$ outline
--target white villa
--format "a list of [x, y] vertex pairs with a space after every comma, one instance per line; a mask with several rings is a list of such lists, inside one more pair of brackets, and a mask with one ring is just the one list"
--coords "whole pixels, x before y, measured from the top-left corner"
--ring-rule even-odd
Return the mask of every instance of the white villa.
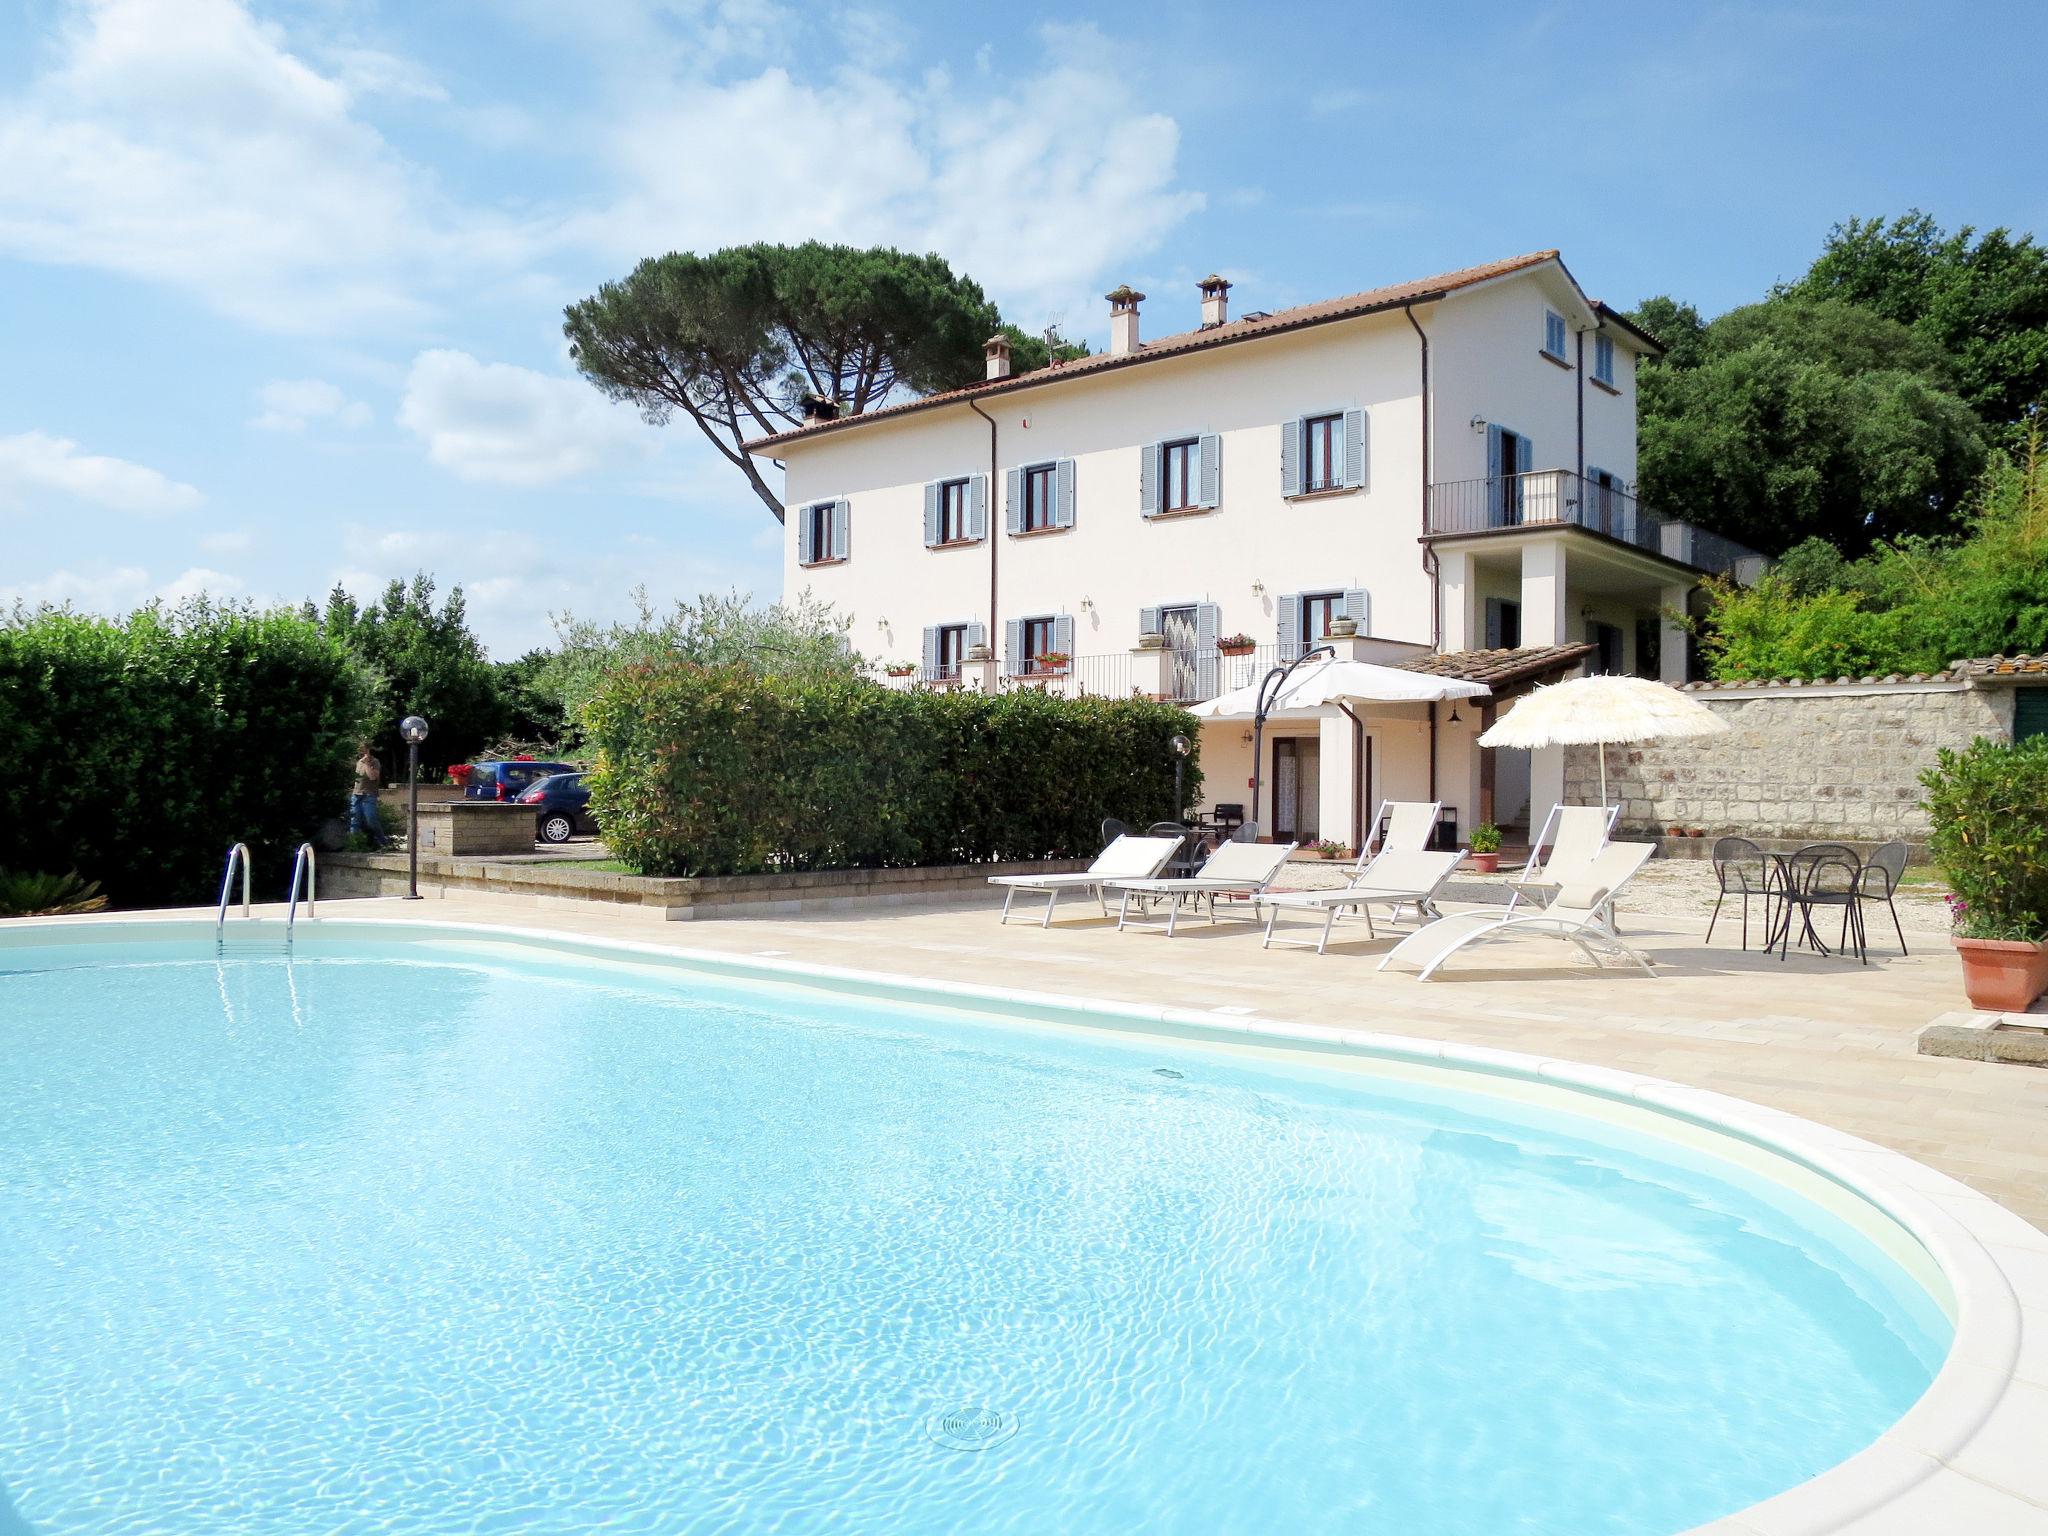
[[1326, 639], [1344, 655], [1489, 683], [1494, 698], [1463, 706], [1407, 704], [1267, 724], [1260, 803], [1252, 806], [1250, 724], [1208, 721], [1200, 744], [1207, 806], [1240, 805], [1269, 838], [1358, 842], [1364, 820], [1382, 797], [1442, 799], [1451, 837], [1486, 819], [1511, 827], [1539, 822], [1562, 792], [1561, 752], [1483, 752], [1473, 739], [1516, 692], [1587, 668], [1685, 680], [1687, 637], [1670, 619], [1708, 574], [1752, 574], [1752, 553], [1636, 501], [1636, 367], [1657, 341], [1584, 292], [1553, 250], [1289, 309], [1229, 319], [1227, 281], [1203, 281], [1199, 327], [1148, 342], [1140, 336], [1141, 293], [1113, 291], [1108, 352], [1018, 375], [1002, 338], [989, 341], [984, 382], [845, 418], [819, 403], [801, 427], [748, 445], [786, 469], [785, 592], [809, 590], [853, 617], [856, 649], [914, 667], [908, 686], [1033, 686], [1117, 696], [1141, 693], [1194, 703], [1260, 678], [1274, 663]]

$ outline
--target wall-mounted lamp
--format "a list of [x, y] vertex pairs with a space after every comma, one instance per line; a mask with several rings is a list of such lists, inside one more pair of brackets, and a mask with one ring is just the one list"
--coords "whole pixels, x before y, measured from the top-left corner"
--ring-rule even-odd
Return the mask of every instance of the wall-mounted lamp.
[[1080, 601], [1079, 605], [1082, 610], [1086, 611], [1090, 611], [1094, 609], [1095, 605], [1091, 597], [1084, 596]]
[[1447, 722], [1449, 725], [1456, 725], [1462, 723], [1462, 718], [1458, 710], [1456, 701], [1454, 699], [1452, 710]]
[[1471, 428], [1475, 434], [1484, 435], [1489, 425], [1488, 421], [1478, 414], [1474, 414], [1470, 421]]
[[1254, 578], [1250, 586], [1250, 590], [1255, 597], [1263, 597], [1266, 591], [1264, 584], [1260, 579]]
[[878, 617], [877, 621], [877, 629], [886, 631], [889, 627], [889, 622], [886, 617]]

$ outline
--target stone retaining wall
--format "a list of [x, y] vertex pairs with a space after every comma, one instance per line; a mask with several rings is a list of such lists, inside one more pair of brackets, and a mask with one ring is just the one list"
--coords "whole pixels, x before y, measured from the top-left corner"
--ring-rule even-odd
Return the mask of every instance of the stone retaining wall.
[[[526, 900], [539, 906], [560, 902], [607, 902], [646, 908], [669, 920], [778, 916], [853, 908], [992, 898], [988, 878], [993, 875], [1068, 871], [1086, 868], [1086, 860], [999, 863], [905, 869], [833, 870], [726, 877], [686, 878], [643, 877], [568, 866], [559, 860], [437, 858], [422, 855], [418, 877], [422, 898], [483, 894]], [[319, 893], [323, 899], [404, 895], [408, 884], [408, 862], [404, 854], [323, 854], [318, 865]]]
[[[1945, 677], [1921, 681], [1713, 686], [1687, 691], [1731, 726], [1726, 735], [1606, 748], [1610, 803], [1622, 804], [1621, 827], [1632, 833], [1668, 833], [1672, 827], [1699, 828], [1709, 838], [1731, 832], [1761, 839], [1921, 842], [1928, 831], [1918, 778], [1943, 746], [1962, 747], [1981, 735], [2007, 741], [2012, 732], [2013, 691]], [[1572, 803], [1598, 803], [1600, 759], [1595, 748], [1571, 748], [1565, 754], [1565, 800]]]

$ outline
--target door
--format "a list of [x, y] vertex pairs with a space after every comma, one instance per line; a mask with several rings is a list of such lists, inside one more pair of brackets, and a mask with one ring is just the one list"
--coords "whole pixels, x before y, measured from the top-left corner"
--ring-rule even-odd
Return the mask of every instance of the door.
[[1517, 472], [1523, 453], [1518, 435], [1504, 429], [1500, 431], [1499, 452], [1501, 470], [1497, 482], [1499, 501], [1492, 520], [1493, 526], [1513, 526], [1522, 523], [1523, 483]]
[[1169, 697], [1176, 700], [1200, 699], [1197, 674], [1197, 613], [1194, 605], [1160, 609], [1161, 629], [1168, 654], [1167, 673], [1167, 689]]
[[1317, 737], [1279, 738], [1274, 743], [1273, 839], [1282, 842], [1310, 842], [1320, 837], [1319, 818], [1320, 796], [1320, 743]]

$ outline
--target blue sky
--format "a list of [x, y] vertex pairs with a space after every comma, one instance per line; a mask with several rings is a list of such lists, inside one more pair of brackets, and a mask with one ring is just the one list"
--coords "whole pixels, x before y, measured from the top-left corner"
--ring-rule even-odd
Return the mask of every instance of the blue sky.
[[2048, 231], [2048, 180], [2040, 176], [2048, 6], [1883, 4], [1301, 5], [1262, 13], [1223, 3], [1082, 9], [693, 0], [309, 0], [241, 5], [232, 0], [17, 0], [0, 11], [0, 597], [111, 609], [200, 589], [259, 600], [323, 594], [337, 579], [364, 593], [418, 567], [467, 586], [478, 627], [500, 655], [546, 641], [551, 613], [621, 614], [641, 583], [660, 601], [718, 587], [775, 594], [777, 529], [743, 484], [682, 426], [650, 428], [576, 379], [562, 350], [560, 308], [658, 250], [810, 236], [938, 250], [987, 286], [1012, 320], [1105, 341], [1107, 288], [1126, 279], [1146, 291], [1149, 335], [1195, 323], [1195, 279], [1214, 268], [1237, 280], [1237, 308], [1273, 308], [1555, 244], [1591, 293], [1622, 304], [1665, 290], [1717, 312], [1802, 269], [1835, 219], [1924, 207], [1942, 221]]

